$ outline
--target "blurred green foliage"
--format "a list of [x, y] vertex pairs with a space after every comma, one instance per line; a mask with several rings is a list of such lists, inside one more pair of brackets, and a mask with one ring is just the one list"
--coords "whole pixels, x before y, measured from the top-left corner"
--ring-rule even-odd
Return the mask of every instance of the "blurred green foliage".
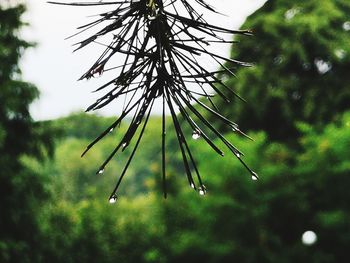
[[240, 43], [233, 45], [231, 53], [233, 58], [245, 61], [255, 62], [255, 66], [251, 68], [240, 68], [236, 70], [237, 79], [226, 75], [227, 85], [232, 87], [248, 103], [242, 103], [236, 99], [229, 106], [218, 101], [219, 109], [236, 122], [244, 129], [264, 130], [272, 140], [286, 141], [288, 137], [293, 142], [298, 135], [298, 131], [295, 126], [296, 121], [308, 122], [319, 127], [335, 119], [338, 114], [350, 109], [350, 78], [348, 72], [350, 65], [350, 0], [275, 0], [266, 2], [264, 6], [249, 17], [241, 28], [253, 30], [255, 36], [250, 38], [244, 37], [236, 38]]
[[[270, 142], [265, 132], [251, 133], [254, 143], [228, 133], [228, 138], [247, 153], [246, 161], [262, 174], [260, 182], [253, 181], [242, 166], [233, 156], [219, 157], [201, 140], [191, 142], [197, 153], [199, 166], [209, 192], [205, 197], [194, 192], [187, 184], [185, 174], [171, 171], [181, 168], [172, 167], [168, 173], [171, 193], [168, 199], [164, 200], [161, 195], [161, 181], [159, 148], [153, 143], [154, 152], [142, 146], [123, 184], [123, 190], [116, 204], [109, 204], [107, 198], [125, 159], [121, 154], [103, 175], [96, 175], [94, 170], [107, 154], [107, 148], [111, 148], [119, 137], [112, 135], [81, 160], [79, 154], [89, 140], [85, 138], [71, 137], [61, 139], [57, 145], [54, 158], [43, 163], [28, 160], [27, 164], [34, 169], [41, 169], [51, 180], [52, 200], [46, 204], [39, 216], [43, 232], [47, 235], [42, 249], [45, 257], [55, 262], [110, 262], [118, 260], [125, 262], [173, 262], [186, 261], [221, 262], [346, 262], [350, 233], [350, 215], [348, 207], [350, 196], [348, 189], [350, 182], [349, 172], [350, 160], [350, 112], [346, 112], [338, 121], [325, 126], [321, 132], [305, 122], [298, 125], [302, 135], [298, 140], [300, 151], [296, 151], [281, 143]], [[307, 230], [316, 231], [319, 240], [312, 248], [302, 244], [301, 236]], [[156, 120], [151, 121], [151, 130], [160, 125]], [[149, 173], [144, 170], [144, 157], [148, 162]], [[144, 144], [152, 140], [146, 139]]]
[[[109, 204], [107, 198], [124, 166], [129, 150], [113, 159], [103, 175], [95, 173], [99, 166], [119, 141], [127, 126], [125, 122], [93, 148], [84, 158], [79, 157], [87, 144], [110, 124], [114, 119], [80, 113], [44, 123], [33, 123], [28, 112], [29, 103], [37, 96], [37, 90], [30, 84], [18, 81], [18, 60], [27, 44], [16, 37], [23, 8], [1, 9], [0, 46], [5, 45], [10, 38], [13, 52], [11, 63], [2, 59], [11, 59], [0, 52], [0, 162], [1, 166], [0, 175], [0, 262], [69, 262], [128, 262], [192, 262], [289, 263], [293, 262], [342, 263], [348, 262], [348, 249], [350, 242], [350, 140], [349, 81], [346, 71], [349, 55], [350, 14], [348, 1], [335, 0], [321, 1], [287, 1], [278, 0], [267, 2], [263, 8], [248, 18], [245, 27], [253, 27], [257, 35], [254, 39], [242, 39], [242, 43], [233, 49], [234, 55], [257, 61], [258, 65], [251, 69], [238, 69], [238, 79], [227, 81], [236, 85], [239, 92], [251, 102], [245, 105], [236, 103], [232, 108], [221, 105], [227, 114], [238, 118], [255, 142], [238, 137], [233, 133], [226, 133], [227, 138], [244, 151], [247, 163], [260, 173], [261, 181], [253, 181], [237, 159], [229, 154], [223, 158], [216, 155], [201, 138], [190, 143], [209, 193], [202, 197], [188, 186], [173, 132], [169, 126], [167, 145], [168, 200], [162, 198], [160, 142], [161, 125], [158, 117], [152, 117], [138, 152], [125, 178], [116, 204]], [[313, 246], [305, 246], [301, 240], [303, 232], [313, 230], [319, 239]], [[316, 57], [330, 64], [327, 72], [322, 73], [315, 62]], [[51, 138], [55, 138], [53, 146], [47, 150]], [[297, 98], [293, 92], [300, 92]], [[7, 27], [1, 22], [8, 21]]]
[[29, 112], [29, 104], [38, 97], [38, 90], [32, 84], [22, 81], [21, 72], [18, 66], [19, 60], [24, 50], [32, 45], [19, 37], [19, 31], [24, 24], [21, 20], [21, 16], [26, 8], [22, 5], [5, 8], [2, 1], [0, 7], [0, 168], [0, 246], [0, 262], [38, 262], [40, 255], [40, 243], [42, 239], [39, 223], [37, 217], [40, 207], [49, 195], [45, 186], [48, 178], [40, 172], [29, 169], [23, 162], [24, 156], [35, 158], [42, 158], [45, 154], [53, 152], [48, 134], [49, 127], [43, 124], [33, 122]]

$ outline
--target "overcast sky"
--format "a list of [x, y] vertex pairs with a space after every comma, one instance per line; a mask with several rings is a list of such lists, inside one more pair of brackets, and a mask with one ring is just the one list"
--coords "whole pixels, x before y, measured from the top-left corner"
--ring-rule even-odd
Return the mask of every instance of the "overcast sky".
[[[84, 109], [97, 99], [97, 94], [90, 93], [98, 84], [107, 80], [102, 77], [96, 81], [76, 81], [90, 67], [100, 52], [100, 47], [95, 47], [74, 53], [72, 45], [80, 38], [69, 40], [63, 39], [75, 32], [75, 28], [91, 20], [88, 16], [98, 13], [100, 9], [96, 8], [75, 7], [51, 5], [41, 0], [27, 0], [28, 10], [24, 19], [31, 24], [23, 33], [25, 39], [37, 42], [37, 47], [26, 52], [21, 64], [24, 79], [37, 85], [41, 93], [40, 99], [33, 103], [31, 111], [35, 120], [51, 119], [67, 115], [72, 112]], [[210, 22], [233, 29], [239, 28], [246, 18], [263, 4], [266, 0], [206, 0], [219, 11], [228, 15], [228, 17], [220, 16], [205, 12], [204, 17]], [[118, 102], [98, 113], [105, 115], [118, 114], [120, 109]], [[227, 56], [229, 52], [229, 46], [213, 46], [215, 51]], [[207, 65], [207, 67], [215, 69], [217, 65]], [[155, 111], [160, 108], [156, 104]]]

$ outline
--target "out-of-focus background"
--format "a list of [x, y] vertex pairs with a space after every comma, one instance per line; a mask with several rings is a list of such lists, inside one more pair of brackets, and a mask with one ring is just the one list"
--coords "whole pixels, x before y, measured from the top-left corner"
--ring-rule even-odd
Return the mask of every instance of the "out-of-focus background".
[[[336, 263], [349, 262], [350, 222], [350, 2], [346, 0], [326, 0], [212, 1], [212, 5], [224, 10], [230, 16], [217, 22], [233, 28], [240, 27], [254, 31], [254, 37], [238, 37], [239, 43], [228, 48], [233, 58], [256, 63], [253, 68], [237, 68], [235, 78], [225, 75], [219, 76], [248, 102], [244, 103], [233, 98], [231, 104], [225, 104], [217, 98], [216, 102], [223, 114], [239, 124], [255, 141], [250, 141], [221, 127], [221, 132], [246, 154], [244, 159], [260, 176], [260, 181], [253, 181], [234, 156], [219, 157], [201, 139], [190, 142], [208, 192], [206, 196], [201, 196], [187, 186], [185, 173], [172, 131], [169, 126], [167, 145], [168, 200], [162, 198], [160, 133], [161, 129], [157, 114], [152, 117], [143, 141], [123, 182], [117, 203], [109, 204], [108, 197], [127, 159], [128, 150], [113, 160], [102, 175], [95, 175], [96, 170], [118, 142], [126, 127], [126, 123], [112, 133], [83, 158], [79, 156], [88, 143], [117, 118], [109, 112], [100, 112], [98, 116], [81, 112], [93, 98], [89, 93], [93, 86], [74, 82], [94, 58], [94, 51], [72, 55], [70, 44], [62, 39], [73, 32], [73, 28], [87, 21], [84, 16], [94, 13], [80, 8], [51, 6], [39, 1], [20, 1], [2, 0], [0, 4], [0, 262], [103, 262], [224, 262], [255, 263], [323, 262]], [[185, 128], [190, 139], [192, 132], [189, 127]], [[217, 125], [216, 118], [206, 116]], [[31, 41], [37, 42], [37, 47], [31, 47]]]

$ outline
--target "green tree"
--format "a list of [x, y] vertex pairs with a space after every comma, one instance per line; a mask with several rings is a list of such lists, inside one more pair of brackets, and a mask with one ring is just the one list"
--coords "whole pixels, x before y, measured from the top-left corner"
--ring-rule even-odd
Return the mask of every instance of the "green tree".
[[19, 66], [19, 60], [25, 49], [32, 45], [19, 37], [19, 31], [24, 24], [21, 20], [21, 16], [25, 10], [25, 5], [4, 5], [8, 2], [1, 2], [0, 7], [0, 122], [0, 209], [1, 213], [0, 220], [0, 262], [39, 262], [39, 255], [38, 250], [40, 237], [38, 223], [36, 219], [40, 202], [47, 197], [43, 178], [26, 167], [22, 161], [23, 155], [39, 157], [42, 150], [43, 129], [33, 122], [29, 112], [29, 104], [38, 97], [38, 91], [32, 84], [22, 81]]
[[295, 126], [295, 121], [303, 121], [320, 126], [334, 119], [338, 113], [350, 109], [350, 78], [348, 71], [350, 64], [350, 2], [346, 0], [311, 0], [307, 1], [275, 0], [266, 2], [264, 6], [248, 18], [242, 27], [252, 29], [255, 36], [250, 38], [242, 37], [237, 38], [241, 43], [232, 47], [232, 57], [257, 63], [253, 68], [241, 68], [237, 70], [237, 78], [229, 78], [226, 83], [249, 102], [247, 103], [235, 101], [230, 105], [220, 105], [223, 112], [235, 121], [244, 129], [265, 130], [270, 138], [285, 141], [296, 137], [298, 132]]
[[[282, 143], [271, 143], [264, 133], [251, 134], [256, 139], [254, 143], [235, 138], [230, 138], [234, 143], [250, 153], [245, 158], [261, 173], [261, 180], [257, 182], [251, 180], [239, 163], [227, 157], [223, 159], [216, 158], [207, 146], [201, 146], [200, 142], [196, 142], [197, 148], [201, 153], [199, 161], [208, 191], [207, 197], [194, 196], [192, 191], [185, 189], [174, 199], [168, 200], [163, 212], [165, 227], [164, 244], [170, 244], [169, 262], [189, 261], [214, 262], [281, 262], [285, 263], [296, 262], [342, 262], [347, 262], [347, 255], [350, 233], [350, 212], [348, 206], [350, 195], [348, 190], [350, 163], [350, 135], [349, 131], [350, 111], [340, 116], [339, 121], [325, 126], [321, 133], [315, 127], [305, 124], [298, 125], [302, 135], [300, 142], [301, 153], [297, 154]], [[315, 231], [318, 237], [317, 242], [312, 246], [303, 245], [301, 238], [304, 232], [309, 230]]]

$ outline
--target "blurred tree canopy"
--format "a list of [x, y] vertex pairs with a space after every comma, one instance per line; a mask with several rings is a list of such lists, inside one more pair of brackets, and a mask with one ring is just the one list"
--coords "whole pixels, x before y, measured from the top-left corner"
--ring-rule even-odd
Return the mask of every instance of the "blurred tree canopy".
[[[177, 172], [169, 174], [171, 194], [167, 200], [162, 199], [160, 190], [161, 176], [156, 152], [141, 148], [137, 158], [141, 162], [135, 162], [126, 179], [125, 190], [115, 205], [109, 204], [105, 194], [113, 183], [124, 159], [119, 159], [103, 176], [97, 175], [91, 170], [117, 138], [110, 137], [92, 151], [86, 160], [79, 160], [79, 152], [88, 141], [84, 138], [65, 137], [57, 146], [54, 159], [45, 163], [35, 162], [29, 163], [33, 170], [40, 169], [54, 177], [51, 187], [54, 197], [46, 206], [40, 216], [46, 238], [42, 249], [46, 259], [55, 262], [114, 262], [119, 259], [128, 262], [177, 262], [181, 261], [226, 262], [346, 262], [350, 231], [349, 190], [350, 150], [350, 112], [345, 112], [338, 121], [325, 126], [322, 132], [312, 125], [299, 122], [298, 127], [301, 134], [298, 154], [287, 145], [270, 141], [264, 132], [250, 133], [255, 139], [254, 144], [232, 134], [227, 137], [249, 154], [245, 157], [263, 176], [259, 182], [252, 181], [243, 168], [234, 158], [218, 158], [204, 142], [198, 141], [193, 142], [201, 157], [197, 159], [208, 189], [208, 194], [204, 197], [197, 195], [187, 187], [185, 175]], [[302, 234], [309, 230], [314, 230], [319, 238], [313, 247], [304, 246], [301, 241]], [[142, 174], [137, 171], [144, 171], [146, 156], [150, 156], [147, 166], [150, 172]], [[151, 138], [143, 143], [150, 145]], [[80, 123], [76, 114], [73, 119]], [[64, 123], [63, 118], [58, 123]]]
[[236, 38], [240, 42], [232, 47], [232, 57], [246, 61], [255, 62], [255, 66], [251, 68], [239, 68], [236, 72], [237, 78], [228, 78], [227, 83], [235, 89], [241, 96], [247, 100], [246, 104], [236, 101], [229, 105], [220, 104], [220, 109], [244, 129], [265, 130], [271, 139], [283, 141], [296, 138], [298, 131], [295, 126], [295, 121], [303, 121], [320, 126], [335, 119], [338, 114], [350, 108], [350, 77], [348, 73], [350, 65], [350, 0], [311, 0], [307, 1], [275, 0], [266, 2], [264, 6], [249, 17], [241, 28], [251, 28], [256, 36], [251, 38], [241, 37]]
[[29, 104], [39, 96], [37, 88], [21, 79], [21, 72], [19, 68], [19, 61], [25, 49], [32, 45], [19, 37], [19, 31], [24, 24], [20, 18], [26, 8], [22, 5], [10, 5], [13, 7], [5, 7], [5, 3], [1, 2], [0, 8], [0, 124], [0, 209], [1, 213], [0, 220], [0, 262], [36, 262], [39, 256], [38, 251], [40, 237], [38, 223], [36, 219], [37, 212], [42, 200], [46, 199], [47, 195], [44, 185], [44, 178], [27, 168], [22, 161], [23, 155], [40, 157], [43, 149], [43, 145], [48, 145], [48, 137], [45, 133], [42, 126], [33, 122], [29, 112]]
[[[95, 169], [119, 140], [125, 125], [115, 130], [81, 160], [80, 155], [86, 144], [112, 121], [108, 118], [78, 113], [43, 124], [32, 122], [27, 106], [39, 95], [35, 87], [21, 80], [18, 59], [30, 44], [18, 38], [18, 31], [23, 24], [20, 19], [25, 7], [0, 8], [0, 166], [0, 262], [104, 263], [121, 262], [193, 262], [214, 263], [218, 262], [263, 263], [348, 263], [348, 248], [350, 241], [350, 191], [350, 141], [349, 80], [346, 70], [349, 65], [350, 4], [344, 0], [306, 1], [270, 0], [246, 21], [244, 28], [253, 28], [256, 33], [255, 39], [244, 39], [233, 51], [243, 59], [257, 61], [257, 66], [249, 69], [237, 69], [238, 79], [227, 79], [249, 103], [236, 103], [231, 107], [219, 105], [229, 116], [238, 120], [255, 140], [251, 142], [236, 136], [233, 132], [224, 134], [246, 153], [245, 159], [262, 176], [259, 182], [253, 181], [241, 165], [233, 156], [217, 157], [202, 139], [192, 141], [190, 146], [199, 153], [197, 161], [208, 190], [207, 197], [200, 196], [187, 186], [186, 174], [181, 170], [180, 153], [168, 154], [169, 199], [163, 200], [161, 196], [161, 182], [160, 147], [154, 135], [160, 132], [159, 117], [152, 117], [136, 159], [125, 179], [123, 190], [116, 204], [111, 205], [106, 198], [126, 160], [124, 155], [117, 156], [103, 175], [95, 175]], [[53, 135], [50, 127], [61, 132], [56, 138], [52, 158], [46, 158], [47, 133]], [[313, 230], [319, 239], [313, 246], [305, 246], [301, 241], [302, 233]], [[172, 149], [171, 137], [167, 146]]]

